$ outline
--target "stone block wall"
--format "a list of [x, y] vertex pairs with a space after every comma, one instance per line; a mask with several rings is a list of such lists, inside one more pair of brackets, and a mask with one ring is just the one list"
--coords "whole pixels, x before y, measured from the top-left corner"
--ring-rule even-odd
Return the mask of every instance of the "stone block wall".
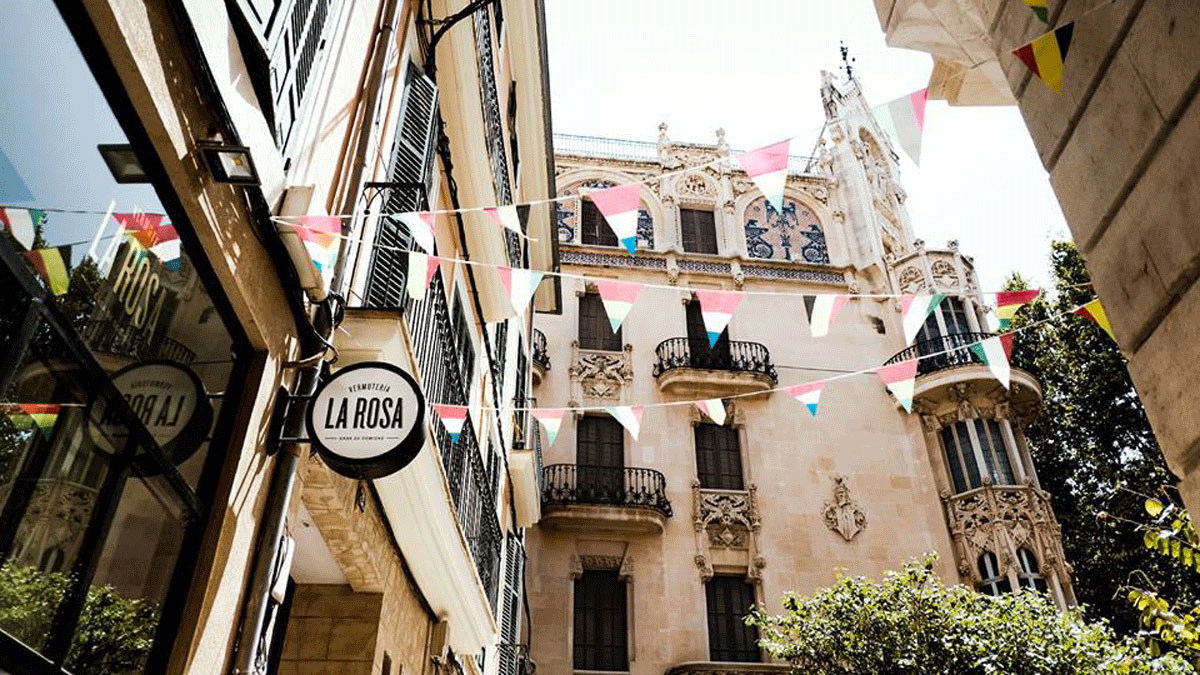
[[279, 670], [280, 675], [372, 675], [376, 643], [378, 637], [383, 596], [378, 593], [356, 593], [347, 585], [302, 584], [295, 588]]

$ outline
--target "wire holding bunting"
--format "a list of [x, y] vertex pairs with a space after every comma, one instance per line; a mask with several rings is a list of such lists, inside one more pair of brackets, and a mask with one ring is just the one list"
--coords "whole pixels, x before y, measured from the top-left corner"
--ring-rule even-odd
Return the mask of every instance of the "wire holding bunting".
[[736, 155], [736, 159], [743, 170], [752, 180], [778, 214], [783, 212], [784, 189], [788, 171], [791, 138], [754, 150]]

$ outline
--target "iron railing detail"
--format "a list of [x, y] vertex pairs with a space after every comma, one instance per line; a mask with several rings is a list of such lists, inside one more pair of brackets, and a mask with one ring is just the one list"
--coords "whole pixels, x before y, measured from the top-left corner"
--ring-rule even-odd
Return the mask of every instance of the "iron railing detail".
[[547, 340], [545, 334], [541, 331], [537, 329], [533, 329], [532, 346], [532, 360], [545, 371], [549, 371], [551, 367], [547, 349]]
[[544, 505], [573, 505], [586, 504], [649, 508], [668, 516], [672, 515], [671, 505], [666, 495], [665, 477], [660, 471], [644, 468], [631, 468], [562, 464], [554, 464], [543, 468], [542, 500]]
[[653, 374], [657, 377], [671, 370], [682, 368], [756, 373], [766, 376], [773, 382], [777, 382], [778, 374], [771, 360], [768, 348], [760, 343], [745, 341], [729, 341], [727, 349], [719, 341], [715, 348], [708, 348], [705, 344], [693, 350], [693, 340], [685, 336], [663, 340], [656, 348], [656, 358]]
[[[485, 124], [485, 141], [487, 145], [491, 164], [494, 186], [499, 204], [513, 204], [507, 152], [505, 144], [504, 129], [495, 74], [495, 63], [492, 34], [492, 24], [488, 6], [484, 5], [474, 13], [474, 23], [482, 105]], [[515, 233], [505, 229], [504, 234], [508, 262], [511, 267], [524, 267], [524, 253], [521, 238]], [[515, 129], [510, 129], [509, 133], [515, 135]]]
[[[997, 334], [987, 332], [964, 332], [918, 341], [911, 346], [899, 352], [885, 362], [886, 365], [919, 358], [917, 372], [919, 376], [947, 369], [972, 365], [984, 365], [983, 361], [971, 350], [971, 346]], [[1036, 375], [1031, 358], [1020, 349], [1015, 349], [1011, 359], [1011, 365]]]

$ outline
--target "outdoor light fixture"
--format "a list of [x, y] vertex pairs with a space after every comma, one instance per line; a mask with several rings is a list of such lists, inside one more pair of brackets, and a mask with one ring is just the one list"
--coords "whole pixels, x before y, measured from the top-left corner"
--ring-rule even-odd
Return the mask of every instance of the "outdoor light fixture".
[[241, 185], [260, 185], [260, 180], [252, 160], [249, 148], [244, 146], [229, 145], [217, 142], [202, 142], [197, 142], [197, 146], [216, 181], [223, 183]]
[[131, 145], [127, 144], [99, 144], [97, 148], [117, 183], [125, 184], [130, 183], [148, 183], [150, 180]]

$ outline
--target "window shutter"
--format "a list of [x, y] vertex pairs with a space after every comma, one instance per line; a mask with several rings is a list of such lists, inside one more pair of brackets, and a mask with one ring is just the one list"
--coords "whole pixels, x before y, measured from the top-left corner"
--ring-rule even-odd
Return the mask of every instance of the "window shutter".
[[616, 236], [609, 227], [598, 207], [589, 199], [582, 199], [581, 214], [581, 239], [583, 244], [618, 247], [619, 242]]
[[756, 629], [745, 625], [744, 619], [754, 602], [753, 588], [743, 577], [716, 575], [706, 585], [706, 591], [709, 637], [710, 659], [714, 661], [731, 662], [757, 662], [761, 660], [761, 654], [757, 646], [758, 636]]
[[272, 103], [276, 144], [281, 148], [286, 146], [306, 93], [310, 78], [317, 62], [318, 52], [322, 45], [325, 26], [331, 10], [332, 0], [295, 0], [286, 15], [286, 20], [280, 23], [280, 32], [273, 45], [269, 68], [271, 89], [274, 95]]
[[717, 254], [717, 247], [714, 212], [696, 209], [680, 209], [680, 221], [683, 247], [686, 252], [710, 254]]
[[620, 328], [615, 332], [613, 331], [601, 298], [598, 294], [591, 293], [580, 296], [579, 307], [579, 348], [613, 351], [620, 351], [622, 343], [622, 333]]
[[520, 624], [523, 574], [525, 561], [525, 556], [521, 537], [510, 532], [507, 536], [507, 549], [505, 573], [505, 593], [504, 612], [501, 618], [501, 635], [499, 675], [518, 675], [520, 656], [518, 646], [520, 635]]
[[626, 604], [626, 587], [615, 570], [586, 570], [574, 583], [574, 597], [573, 666], [578, 670], [628, 671]]
[[[384, 213], [412, 212], [428, 208], [435, 175], [434, 157], [438, 94], [437, 86], [410, 62], [399, 116], [400, 121], [393, 147], [389, 181], [399, 185], [389, 189], [383, 209]], [[364, 295], [364, 307], [402, 310], [406, 303], [407, 251], [412, 247], [412, 238], [408, 228], [396, 219], [386, 216], [380, 219], [372, 251], [367, 286]]]
[[697, 457], [698, 477], [702, 488], [736, 490], [744, 489], [740, 448], [737, 430], [729, 427], [704, 423], [696, 426], [694, 431]]

